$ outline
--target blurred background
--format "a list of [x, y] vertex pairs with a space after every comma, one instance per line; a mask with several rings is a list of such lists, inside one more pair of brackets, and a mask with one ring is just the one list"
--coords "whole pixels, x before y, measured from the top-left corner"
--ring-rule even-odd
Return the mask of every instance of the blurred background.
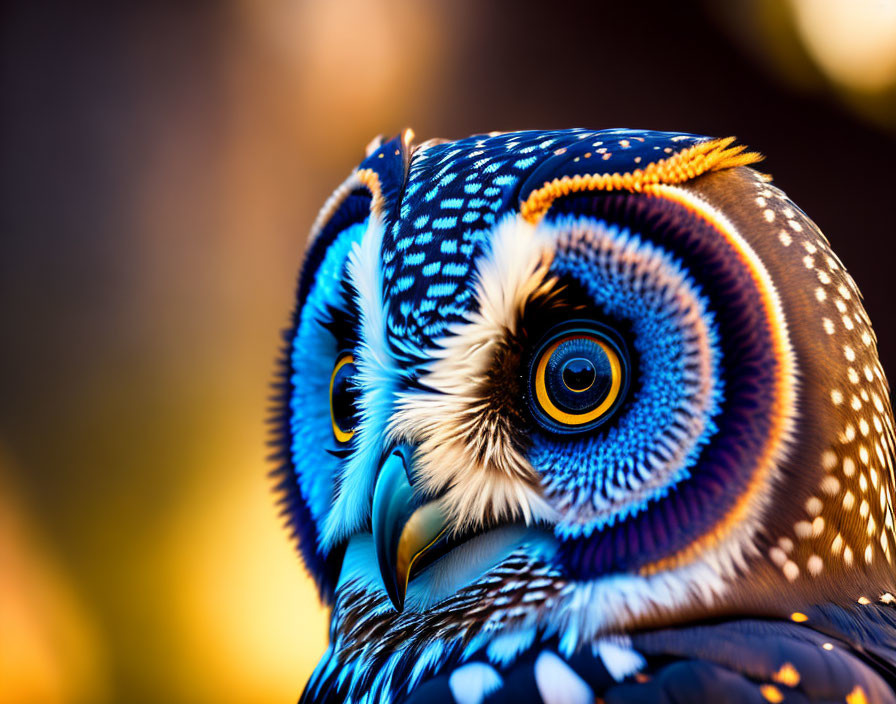
[[539, 127], [646, 127], [737, 137], [769, 156], [763, 167], [819, 223], [858, 282], [879, 335], [884, 366], [896, 375], [896, 323], [893, 312], [893, 168], [896, 163], [896, 0], [730, 0], [715, 2], [507, 2], [379, 0], [235, 0], [212, 3], [115, 3], [102, 10], [79, 3], [6, 2], [2, 8], [0, 330], [0, 704], [75, 702], [293, 702], [325, 645], [325, 617], [276, 513], [264, 458], [266, 395], [282, 327], [287, 323], [307, 229], [329, 193], [348, 174], [373, 136], [413, 127], [420, 138]]

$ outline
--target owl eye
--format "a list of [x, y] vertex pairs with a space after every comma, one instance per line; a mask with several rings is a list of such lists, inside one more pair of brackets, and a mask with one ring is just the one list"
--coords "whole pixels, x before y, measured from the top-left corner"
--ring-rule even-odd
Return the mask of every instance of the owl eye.
[[533, 358], [530, 375], [530, 405], [537, 420], [550, 430], [561, 433], [579, 433], [597, 427], [608, 419], [619, 406], [628, 387], [628, 359], [623, 342], [608, 329], [593, 323], [582, 325], [565, 325], [549, 334]]
[[338, 357], [331, 376], [330, 385], [330, 411], [332, 428], [334, 436], [339, 443], [348, 443], [354, 435], [356, 420], [356, 406], [358, 391], [353, 379], [357, 371], [352, 353], [343, 353]]

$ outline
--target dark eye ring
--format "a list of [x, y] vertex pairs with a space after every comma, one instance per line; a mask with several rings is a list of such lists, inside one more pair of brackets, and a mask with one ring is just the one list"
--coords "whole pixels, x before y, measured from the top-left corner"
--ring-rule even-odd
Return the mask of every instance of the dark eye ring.
[[530, 365], [529, 394], [530, 407], [536, 419], [549, 430], [564, 434], [584, 432], [599, 426], [611, 417], [625, 397], [629, 384], [629, 358], [624, 342], [612, 329], [598, 323], [589, 321], [571, 321], [551, 330], [538, 347]]
[[336, 440], [340, 443], [348, 443], [352, 438], [355, 431], [358, 391], [354, 383], [354, 378], [357, 373], [352, 353], [342, 353], [338, 357], [331, 375], [329, 388], [330, 396], [330, 414], [333, 433]]

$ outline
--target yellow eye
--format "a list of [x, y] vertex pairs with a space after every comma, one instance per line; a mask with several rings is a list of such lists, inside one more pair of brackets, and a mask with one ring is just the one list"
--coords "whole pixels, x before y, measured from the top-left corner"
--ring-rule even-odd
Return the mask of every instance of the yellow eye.
[[348, 443], [354, 435], [356, 422], [358, 390], [353, 379], [357, 373], [352, 353], [343, 353], [338, 357], [330, 378], [330, 411], [331, 423], [334, 436], [339, 443]]
[[532, 405], [536, 418], [553, 431], [562, 433], [581, 432], [599, 425], [610, 416], [620, 403], [627, 389], [627, 363], [621, 343], [597, 330], [567, 330], [563, 333], [550, 337], [533, 360], [530, 382]]

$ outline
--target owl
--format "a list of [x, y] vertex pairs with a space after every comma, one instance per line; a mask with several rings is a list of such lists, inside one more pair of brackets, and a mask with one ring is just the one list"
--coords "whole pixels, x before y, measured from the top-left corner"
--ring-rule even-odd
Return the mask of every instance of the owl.
[[329, 644], [302, 695], [301, 702], [583, 704], [595, 702], [896, 702], [896, 531], [894, 527], [894, 419], [875, 338], [856, 285], [815, 224], [753, 165], [762, 158], [730, 138], [631, 129], [503, 132], [414, 145], [412, 133], [369, 145], [366, 157], [327, 201], [311, 230], [285, 347], [273, 417], [279, 497], [306, 566], [331, 612]]

